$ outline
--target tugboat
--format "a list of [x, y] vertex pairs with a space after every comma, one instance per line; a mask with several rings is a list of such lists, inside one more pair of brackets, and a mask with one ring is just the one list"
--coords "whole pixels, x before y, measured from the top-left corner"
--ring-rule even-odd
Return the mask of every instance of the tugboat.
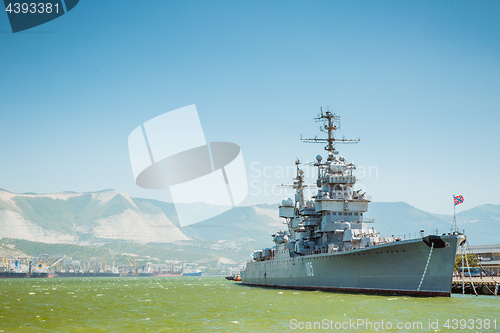
[[[326, 162], [320, 154], [312, 164], [317, 168], [317, 184], [306, 185], [299, 160], [296, 161], [296, 175], [292, 186], [296, 191], [295, 200], [288, 198], [279, 205], [279, 214], [289, 229], [272, 234], [275, 245], [271, 248], [255, 251], [241, 274], [242, 284], [257, 286], [349, 292], [428, 296], [450, 296], [455, 256], [458, 248], [465, 240], [465, 236], [457, 231], [451, 233], [406, 240], [392, 237], [383, 237], [369, 224], [374, 221], [365, 220], [363, 214], [367, 212], [370, 201], [366, 194], [354, 188], [357, 179], [353, 173], [355, 165], [339, 155], [335, 143], [356, 143], [360, 140], [335, 139], [335, 132], [340, 129], [340, 117], [329, 111], [321, 112], [316, 120], [324, 123], [322, 129], [327, 134], [327, 138], [301, 139], [308, 142], [326, 142]], [[304, 192], [305, 187], [317, 187], [317, 194], [306, 200]]]
[[226, 280], [237, 281], [241, 281], [241, 277], [240, 274], [233, 274], [225, 277]]

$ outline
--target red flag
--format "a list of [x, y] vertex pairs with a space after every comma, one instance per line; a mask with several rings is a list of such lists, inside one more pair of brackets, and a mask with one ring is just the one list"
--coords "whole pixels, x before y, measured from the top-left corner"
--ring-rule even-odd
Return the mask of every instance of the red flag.
[[454, 204], [455, 206], [464, 202], [464, 199], [462, 195], [457, 195], [459, 196], [454, 196]]

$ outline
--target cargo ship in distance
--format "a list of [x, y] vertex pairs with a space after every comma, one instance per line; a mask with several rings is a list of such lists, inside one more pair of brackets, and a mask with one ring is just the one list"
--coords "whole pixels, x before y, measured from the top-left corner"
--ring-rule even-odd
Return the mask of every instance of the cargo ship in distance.
[[[335, 133], [340, 127], [340, 117], [329, 111], [321, 112], [316, 120], [324, 123], [322, 129], [327, 134], [327, 138], [301, 139], [305, 141], [326, 143], [327, 158], [325, 162], [319, 154], [313, 164], [317, 169], [317, 180], [315, 185], [306, 185], [299, 161], [296, 162], [297, 170], [292, 187], [296, 190], [295, 199], [283, 200], [279, 208], [279, 215], [288, 227], [286, 231], [281, 230], [272, 236], [275, 244], [272, 248], [255, 251], [241, 274], [242, 284], [256, 286], [366, 293], [373, 293], [424, 296], [450, 296], [455, 258], [458, 247], [465, 241], [465, 236], [457, 231], [439, 235], [430, 235], [414, 239], [403, 240], [393, 237], [381, 237], [374, 228], [368, 225], [374, 221], [364, 220], [363, 216], [368, 210], [369, 198], [354, 187], [357, 180], [353, 172], [356, 166], [338, 154], [335, 143], [354, 143], [360, 140], [335, 139]], [[304, 192], [305, 187], [317, 187], [317, 194], [306, 200]]]
[[108, 271], [100, 271], [96, 272], [92, 271], [81, 271], [70, 270], [66, 271], [56, 271], [56, 276], [59, 277], [120, 277], [120, 273], [116, 272]]
[[187, 271], [183, 271], [182, 274], [183, 277], [190, 276], [201, 276], [202, 274], [203, 273], [199, 270], [185, 270]]

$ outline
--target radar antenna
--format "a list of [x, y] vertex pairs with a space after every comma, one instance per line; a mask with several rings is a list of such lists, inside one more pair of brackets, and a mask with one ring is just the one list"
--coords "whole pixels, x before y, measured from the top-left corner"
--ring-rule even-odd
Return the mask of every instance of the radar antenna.
[[328, 110], [324, 113], [321, 107], [320, 110], [320, 115], [314, 120], [317, 122], [324, 122], [323, 127], [320, 129], [328, 134], [328, 138], [321, 138], [307, 139], [301, 138], [301, 140], [307, 143], [327, 143], [325, 150], [333, 154], [335, 150], [334, 143], [344, 143], [348, 144], [353, 143], [359, 143], [360, 139], [355, 140], [342, 138], [343, 139], [336, 139], [334, 136], [334, 132], [340, 129], [340, 116], [338, 116]]

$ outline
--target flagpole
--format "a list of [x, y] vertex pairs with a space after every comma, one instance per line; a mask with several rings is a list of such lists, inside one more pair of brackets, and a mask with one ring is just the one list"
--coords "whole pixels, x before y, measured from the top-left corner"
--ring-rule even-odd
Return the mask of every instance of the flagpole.
[[[456, 220], [456, 205], [454, 201], [454, 221], [453, 219], [455, 226], [455, 231], [458, 231], [458, 228]], [[455, 195], [454, 194], [452, 195], [455, 200]]]
[[458, 231], [458, 228], [456, 218], [456, 204], [454, 204], [454, 218], [455, 228], [456, 230], [454, 231]]

